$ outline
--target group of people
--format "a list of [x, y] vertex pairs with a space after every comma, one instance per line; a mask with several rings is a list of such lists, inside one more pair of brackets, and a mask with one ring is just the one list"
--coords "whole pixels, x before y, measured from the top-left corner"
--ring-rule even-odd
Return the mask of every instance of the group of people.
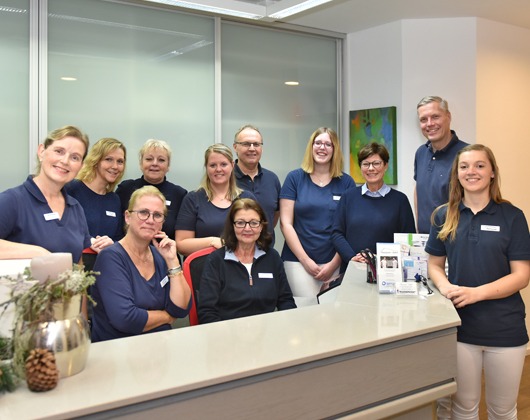
[[[525, 326], [525, 308], [519, 291], [528, 284], [530, 273], [530, 242], [527, 222], [522, 212], [501, 197], [498, 171], [492, 151], [487, 146], [465, 144], [450, 127], [451, 117], [446, 100], [438, 97], [425, 97], [416, 106], [422, 132], [428, 141], [416, 151], [414, 165], [416, 222], [407, 196], [383, 182], [390, 156], [386, 147], [376, 141], [360, 149], [357, 158], [365, 182], [359, 187], [343, 169], [344, 158], [336, 131], [322, 126], [310, 136], [300, 168], [289, 172], [282, 186], [276, 174], [260, 166], [264, 140], [258, 128], [247, 124], [237, 131], [233, 145], [237, 160], [227, 145], [215, 144], [207, 148], [204, 158], [204, 176], [197, 190], [189, 192], [167, 180], [171, 157], [170, 145], [160, 140], [148, 140], [139, 152], [141, 178], [120, 182], [126, 166], [126, 147], [118, 139], [102, 138], [88, 151], [88, 137], [73, 126], [54, 130], [38, 148], [38, 170], [21, 185], [0, 193], [0, 252], [3, 258], [29, 258], [49, 252], [71, 252], [74, 259], [99, 272], [93, 294], [96, 304], [92, 317], [93, 341], [97, 341], [168, 329], [176, 318], [185, 317], [191, 308], [192, 292], [183, 276], [180, 259], [209, 246], [218, 249], [210, 254], [202, 275], [198, 308], [200, 322], [204, 323], [293, 308], [305, 298], [314, 298], [324, 286], [345, 270], [349, 261], [366, 262], [360, 251], [375, 248], [376, 242], [392, 242], [394, 232], [428, 232], [429, 274], [442, 295], [451, 300], [463, 321], [458, 330], [458, 389], [451, 406], [442, 400], [439, 407], [452, 412], [453, 418], [476, 418], [480, 397], [482, 368], [486, 376], [487, 404], [490, 415], [516, 416], [516, 400], [528, 338]], [[280, 256], [274, 248], [274, 228], [279, 220], [285, 243]]]

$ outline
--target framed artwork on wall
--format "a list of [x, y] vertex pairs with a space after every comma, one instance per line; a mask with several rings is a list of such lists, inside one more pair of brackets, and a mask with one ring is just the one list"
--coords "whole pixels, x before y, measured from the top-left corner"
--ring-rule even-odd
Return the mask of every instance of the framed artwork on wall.
[[384, 177], [384, 182], [389, 185], [397, 185], [397, 166], [396, 115], [396, 106], [350, 111], [350, 135], [349, 139], [350, 147], [350, 174], [356, 182], [360, 184], [365, 183], [357, 159], [357, 155], [360, 149], [371, 142], [377, 142], [385, 145], [389, 152], [388, 169]]

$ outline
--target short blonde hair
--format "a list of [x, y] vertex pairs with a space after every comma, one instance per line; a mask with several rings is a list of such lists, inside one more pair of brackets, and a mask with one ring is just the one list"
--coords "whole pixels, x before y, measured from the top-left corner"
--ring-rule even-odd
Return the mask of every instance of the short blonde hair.
[[170, 164], [172, 151], [168, 143], [162, 140], [153, 139], [149, 139], [143, 145], [139, 152], [139, 162], [141, 166], [144, 155], [150, 150], [153, 149], [162, 149], [167, 153], [168, 157], [168, 165]]
[[134, 191], [130, 198], [127, 211], [131, 212], [130, 211], [134, 210], [134, 207], [139, 199], [146, 196], [153, 196], [158, 198], [162, 201], [164, 208], [164, 215], [167, 215], [167, 211], [166, 200], [165, 196], [154, 186], [148, 185], [140, 188]]

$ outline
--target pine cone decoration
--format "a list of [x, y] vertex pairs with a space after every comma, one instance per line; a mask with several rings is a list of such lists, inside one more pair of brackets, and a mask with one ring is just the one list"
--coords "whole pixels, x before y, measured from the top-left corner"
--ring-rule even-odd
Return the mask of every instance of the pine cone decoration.
[[59, 379], [59, 372], [56, 366], [56, 362], [54, 354], [50, 350], [43, 348], [37, 348], [31, 350], [25, 364], [27, 385], [30, 390], [36, 392], [47, 391], [56, 387]]

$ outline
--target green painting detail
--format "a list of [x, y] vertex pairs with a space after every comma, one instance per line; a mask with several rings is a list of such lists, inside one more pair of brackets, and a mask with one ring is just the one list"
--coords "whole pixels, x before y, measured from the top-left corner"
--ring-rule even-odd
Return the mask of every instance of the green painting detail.
[[384, 177], [384, 182], [389, 185], [397, 185], [397, 154], [396, 131], [396, 106], [391, 107], [377, 108], [353, 111], [350, 111], [350, 174], [357, 184], [365, 183], [357, 159], [357, 155], [360, 149], [366, 145], [374, 141], [385, 145], [389, 152], [390, 158], [388, 164], [388, 169]]

